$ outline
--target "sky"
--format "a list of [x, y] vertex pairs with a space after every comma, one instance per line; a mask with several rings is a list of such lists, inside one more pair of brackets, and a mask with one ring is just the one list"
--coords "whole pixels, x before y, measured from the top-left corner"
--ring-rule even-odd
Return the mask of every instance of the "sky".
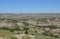
[[60, 13], [60, 0], [0, 0], [0, 13]]

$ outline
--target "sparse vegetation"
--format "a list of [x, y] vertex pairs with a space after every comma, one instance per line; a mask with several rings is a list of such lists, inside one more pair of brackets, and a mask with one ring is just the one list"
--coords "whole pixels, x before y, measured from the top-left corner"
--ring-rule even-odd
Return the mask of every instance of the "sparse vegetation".
[[[22, 18], [19, 18], [17, 17], [17, 18], [14, 18], [14, 17], [8, 19], [8, 17], [6, 19], [4, 18], [3, 20], [1, 17], [0, 20], [1, 22], [0, 22], [0, 36], [6, 36], [4, 35], [5, 34], [7, 33], [8, 35], [20, 35], [20, 34], [33, 35], [34, 36], [35, 35], [36, 36], [36, 39], [58, 39], [58, 38], [60, 39], [59, 35], [60, 36], [60, 30], [59, 29], [60, 29], [60, 19], [59, 20], [56, 20], [56, 18], [52, 16], [52, 18], [51, 17], [50, 18], [47, 16], [48, 18], [45, 17], [45, 16], [43, 18], [40, 18], [40, 15], [39, 16], [38, 15], [37, 16], [23, 16]], [[27, 38], [23, 37], [23, 39], [32, 39], [30, 37], [27, 36]], [[14, 37], [11, 37], [11, 39], [18, 39]], [[30, 19], [31, 21], [29, 21]], [[48, 28], [47, 30], [46, 28]], [[30, 17], [28, 18], [28, 17]], [[7, 23], [5, 24], [5, 23]], [[4, 24], [2, 25], [2, 24]], [[2, 26], [4, 26], [2, 27]], [[44, 32], [42, 33], [42, 32]], [[9, 16], [9, 15], [8, 15]], [[21, 16], [20, 16], [21, 17]], [[26, 18], [25, 17], [26, 17]], [[33, 23], [32, 23], [33, 22]], [[59, 27], [58, 27], [59, 26]], [[2, 34], [2, 35], [1, 34]]]

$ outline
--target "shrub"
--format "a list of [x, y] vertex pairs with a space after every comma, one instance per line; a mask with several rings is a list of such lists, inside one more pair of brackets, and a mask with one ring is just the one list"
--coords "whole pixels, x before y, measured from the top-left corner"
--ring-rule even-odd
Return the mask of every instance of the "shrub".
[[14, 32], [14, 29], [9, 29], [10, 32]]
[[29, 28], [23, 28], [23, 30], [29, 30]]
[[25, 34], [28, 34], [28, 31], [26, 29]]

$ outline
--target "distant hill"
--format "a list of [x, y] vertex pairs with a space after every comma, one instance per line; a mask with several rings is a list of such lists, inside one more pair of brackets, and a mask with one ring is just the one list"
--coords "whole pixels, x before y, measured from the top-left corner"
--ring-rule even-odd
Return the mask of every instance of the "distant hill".
[[51, 18], [56, 17], [60, 18], [60, 13], [42, 13], [36, 14], [38, 13], [34, 14], [30, 13], [32, 14], [0, 14], [0, 18], [13, 18], [11, 19], [16, 18], [17, 19], [21, 18], [25, 17], [23, 18], [28, 17], [37, 17], [42, 18], [43, 17], [47, 17]]

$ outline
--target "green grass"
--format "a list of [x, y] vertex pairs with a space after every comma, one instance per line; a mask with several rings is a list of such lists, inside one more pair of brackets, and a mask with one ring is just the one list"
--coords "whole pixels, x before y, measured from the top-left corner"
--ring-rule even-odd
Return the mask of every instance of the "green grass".
[[0, 30], [0, 34], [10, 34], [10, 31], [6, 30]]
[[11, 36], [11, 39], [18, 39], [15, 37]]
[[36, 39], [59, 39], [57, 38], [48, 36], [44, 36], [42, 35], [40, 36], [36, 36]]
[[13, 34], [14, 35], [19, 33], [17, 32], [22, 33], [24, 32], [22, 31], [17, 31], [11, 32], [8, 30], [0, 30], [0, 34]]
[[[21, 34], [25, 33], [23, 32], [25, 31], [19, 31], [11, 32], [7, 30], [0, 30], [0, 37], [2, 37], [12, 35], [18, 34], [18, 32]], [[38, 33], [36, 33], [32, 31], [28, 31], [30, 35], [31, 34], [35, 34], [36, 38], [37, 39], [60, 39], [60, 38], [58, 38], [47, 36], [42, 35]], [[29, 39], [30, 39], [30, 38], [29, 37]]]
[[23, 36], [22, 39], [32, 39], [28, 36]]
[[60, 39], [60, 38], [50, 37], [51, 36], [46, 36], [36, 33], [36, 39]]

